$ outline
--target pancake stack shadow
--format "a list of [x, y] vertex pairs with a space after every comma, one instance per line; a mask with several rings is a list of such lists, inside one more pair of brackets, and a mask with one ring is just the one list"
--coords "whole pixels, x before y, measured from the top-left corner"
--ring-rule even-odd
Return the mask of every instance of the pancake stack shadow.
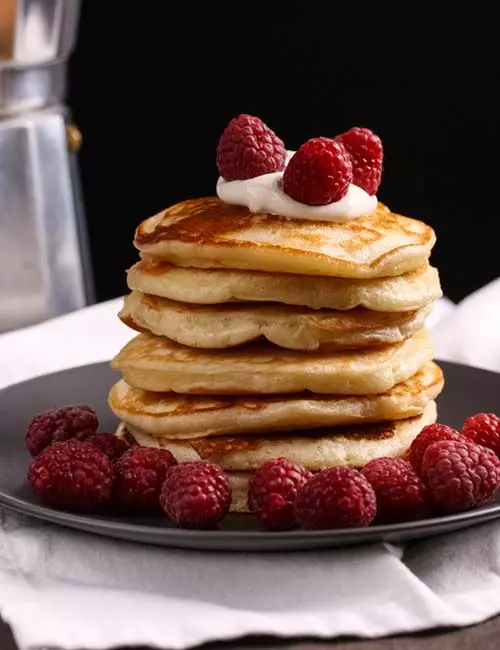
[[438, 272], [428, 262], [436, 236], [426, 224], [390, 212], [381, 203], [375, 213], [343, 224], [285, 219], [276, 215], [251, 213], [245, 208], [208, 198], [182, 202], [143, 222], [137, 229], [134, 242], [142, 258], [128, 272], [129, 293], [119, 317], [140, 333], [121, 350], [111, 364], [124, 376], [110, 391], [109, 404], [122, 423], [119, 432], [141, 445], [168, 448], [179, 461], [206, 459], [220, 464], [227, 471], [233, 487], [233, 511], [246, 512], [249, 474], [267, 460], [285, 455], [314, 472], [335, 465], [361, 467], [376, 456], [403, 456], [422, 427], [436, 420], [435, 399], [443, 388], [442, 370], [432, 361], [433, 351], [424, 325], [433, 303], [441, 294]]

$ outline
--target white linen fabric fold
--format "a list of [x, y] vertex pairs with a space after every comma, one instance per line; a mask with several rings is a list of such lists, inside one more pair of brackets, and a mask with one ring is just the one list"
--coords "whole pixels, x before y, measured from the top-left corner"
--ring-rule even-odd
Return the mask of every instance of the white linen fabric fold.
[[[160, 648], [187, 648], [197, 644], [255, 634], [269, 634], [281, 637], [306, 636], [329, 638], [341, 635], [373, 637], [446, 625], [459, 626], [477, 622], [500, 612], [500, 521], [402, 547], [381, 544], [360, 548], [287, 554], [229, 554], [180, 551], [116, 541], [52, 526], [0, 510], [0, 614], [11, 626], [21, 650], [45, 648], [99, 649], [122, 645], [148, 645]], [[0, 386], [69, 367], [109, 359], [133, 334], [115, 318], [121, 302], [117, 299], [34, 327], [0, 336]], [[445, 300], [440, 300], [429, 324], [439, 357], [500, 370], [500, 307], [500, 280], [456, 306]]]

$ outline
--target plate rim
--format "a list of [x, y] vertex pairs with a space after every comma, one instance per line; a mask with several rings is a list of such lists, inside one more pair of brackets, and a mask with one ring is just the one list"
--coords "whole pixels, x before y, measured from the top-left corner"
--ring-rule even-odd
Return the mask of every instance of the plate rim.
[[340, 529], [312, 530], [295, 529], [286, 531], [248, 531], [209, 529], [208, 530], [175, 528], [171, 527], [159, 528], [143, 524], [103, 520], [98, 517], [51, 508], [42, 504], [32, 504], [22, 499], [0, 492], [0, 505], [37, 519], [63, 525], [68, 525], [67, 521], [91, 526], [104, 532], [110, 529], [119, 530], [132, 527], [137, 532], [154, 536], [166, 534], [173, 537], [196, 539], [202, 534], [207, 534], [217, 542], [229, 536], [256, 541], [272, 536], [272, 539], [296, 541], [302, 540], [304, 536], [328, 540], [333, 534], [337, 537], [349, 537], [353, 535], [368, 537], [378, 533], [382, 536], [424, 528], [429, 529], [438, 528], [454, 523], [473, 522], [477, 519], [500, 516], [500, 503], [459, 513], [430, 518], [392, 524], [378, 525]]

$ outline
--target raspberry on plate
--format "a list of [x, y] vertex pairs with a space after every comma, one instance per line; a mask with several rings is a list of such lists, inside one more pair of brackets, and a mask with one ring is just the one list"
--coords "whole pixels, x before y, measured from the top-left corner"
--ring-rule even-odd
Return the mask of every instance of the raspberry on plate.
[[42, 501], [52, 506], [73, 511], [90, 512], [98, 509], [110, 500], [114, 481], [114, 470], [108, 457], [98, 449], [87, 442], [72, 439], [67, 441], [55, 442], [32, 461], [28, 471], [28, 481]]
[[284, 193], [300, 203], [318, 206], [330, 204], [343, 198], [347, 193], [349, 186], [353, 179], [351, 158], [342, 144], [329, 138], [320, 137], [309, 140], [300, 147], [290, 160], [283, 174], [282, 188]]
[[248, 501], [250, 510], [267, 529], [282, 530], [293, 527], [296, 523], [294, 504], [298, 490], [312, 477], [311, 473], [299, 464], [285, 458], [278, 458], [266, 462], [256, 471], [252, 474], [249, 484], [249, 494]]
[[461, 440], [443, 440], [432, 444], [425, 451], [422, 464], [422, 477], [429, 487], [434, 505], [437, 511], [441, 513], [455, 513], [468, 510], [483, 505], [491, 500], [500, 482], [500, 461], [492, 450], [465, 439]]
[[98, 448], [110, 458], [113, 462], [123, 455], [126, 451], [130, 449], [130, 445], [124, 439], [119, 437], [112, 433], [98, 433], [86, 439], [86, 441]]
[[500, 418], [496, 415], [492, 413], [478, 413], [466, 419], [462, 427], [462, 433], [476, 443], [492, 449], [500, 457]]
[[225, 181], [244, 180], [266, 174], [280, 171], [284, 169], [286, 158], [286, 150], [283, 142], [263, 121], [256, 117], [246, 114], [241, 114], [229, 122], [220, 138], [217, 148], [216, 157], [216, 163], [220, 175]]
[[408, 452], [408, 459], [418, 473], [420, 473], [423, 457], [427, 447], [436, 442], [443, 440], [463, 440], [464, 438], [459, 432], [450, 426], [438, 423], [426, 425], [413, 441]]
[[228, 512], [231, 502], [231, 489], [228, 478], [221, 467], [213, 463], [204, 461], [182, 463], [171, 469], [168, 474], [161, 491], [160, 500], [163, 510], [178, 526], [186, 528], [214, 528]]
[[429, 511], [428, 489], [416, 472], [413, 466], [407, 461], [400, 458], [379, 458], [371, 461], [363, 468], [362, 473], [374, 489], [377, 500], [377, 523], [383, 524], [400, 522], [420, 519], [426, 517]]
[[116, 477], [115, 488], [113, 496], [114, 501], [120, 508], [140, 513], [149, 513], [160, 510], [159, 498], [161, 487], [170, 468], [174, 466], [177, 462], [171, 452], [165, 449], [142, 447], [132, 447], [121, 456], [115, 463]]
[[295, 503], [296, 517], [301, 527], [310, 530], [335, 529], [354, 527], [368, 526], [375, 517], [377, 509], [375, 492], [370, 484], [362, 474], [356, 470], [343, 467], [334, 467], [317, 473], [299, 490]]
[[383, 147], [380, 138], [369, 129], [360, 127], [354, 127], [335, 138], [336, 141], [342, 143], [350, 156], [352, 161], [353, 177], [353, 184], [363, 189], [370, 195], [375, 195], [379, 187], [381, 181], [383, 160]]
[[95, 433], [98, 427], [98, 419], [96, 413], [88, 406], [69, 405], [45, 411], [34, 416], [28, 425], [25, 435], [25, 445], [32, 456], [36, 456], [52, 443], [73, 438], [83, 439]]

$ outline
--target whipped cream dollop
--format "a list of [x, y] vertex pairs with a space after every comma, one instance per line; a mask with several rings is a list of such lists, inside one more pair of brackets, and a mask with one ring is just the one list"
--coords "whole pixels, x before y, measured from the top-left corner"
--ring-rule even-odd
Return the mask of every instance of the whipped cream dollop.
[[[265, 212], [280, 215], [284, 217], [319, 221], [346, 222], [371, 213], [377, 208], [377, 196], [371, 196], [360, 187], [350, 184], [346, 195], [338, 201], [327, 205], [319, 206], [307, 205], [296, 201], [284, 193], [281, 188], [283, 171], [263, 175], [245, 180], [226, 181], [220, 176], [216, 187], [217, 195], [223, 202], [245, 206], [252, 212]], [[294, 152], [288, 152], [287, 161], [288, 162]]]

